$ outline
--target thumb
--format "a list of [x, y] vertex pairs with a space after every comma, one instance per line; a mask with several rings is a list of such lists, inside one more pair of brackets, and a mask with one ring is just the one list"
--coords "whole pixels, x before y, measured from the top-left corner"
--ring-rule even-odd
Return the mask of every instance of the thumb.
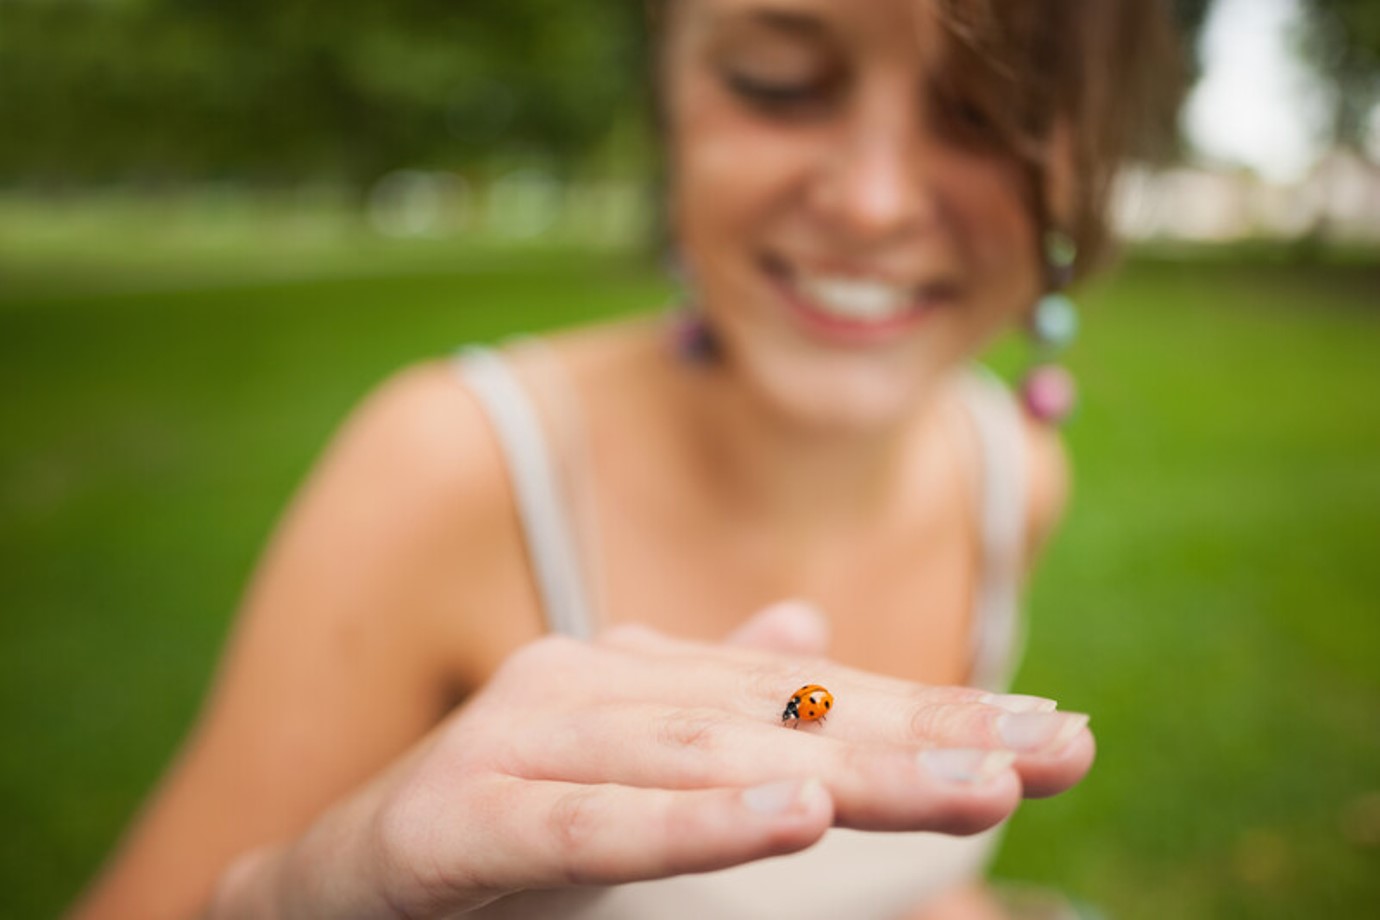
[[823, 655], [827, 651], [830, 640], [830, 628], [826, 617], [814, 606], [802, 600], [786, 600], [764, 608], [752, 616], [731, 633], [725, 640], [727, 644], [766, 650], [811, 655]]

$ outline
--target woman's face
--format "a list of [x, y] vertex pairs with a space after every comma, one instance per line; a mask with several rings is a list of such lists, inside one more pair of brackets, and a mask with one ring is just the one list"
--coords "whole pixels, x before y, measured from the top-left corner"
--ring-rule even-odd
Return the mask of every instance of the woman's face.
[[982, 150], [982, 115], [962, 101], [941, 102], [934, 88], [941, 42], [922, 0], [670, 0], [664, 71], [675, 230], [698, 298], [736, 369], [777, 409], [806, 424], [864, 429], [898, 422], [957, 364], [972, 355], [1037, 297], [1040, 274], [1022, 175], [1010, 159]]

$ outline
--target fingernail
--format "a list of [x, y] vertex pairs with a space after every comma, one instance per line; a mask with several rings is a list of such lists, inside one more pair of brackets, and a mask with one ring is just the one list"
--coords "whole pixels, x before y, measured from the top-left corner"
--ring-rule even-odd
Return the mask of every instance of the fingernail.
[[999, 708], [1009, 712], [1017, 713], [1036, 712], [1051, 712], [1057, 709], [1057, 701], [1033, 695], [988, 693], [979, 698], [979, 702]]
[[790, 779], [763, 784], [745, 789], [741, 795], [743, 803], [749, 810], [764, 815], [778, 815], [787, 812], [802, 796], [803, 784], [800, 780]]
[[917, 756], [921, 766], [937, 778], [946, 782], [973, 784], [984, 783], [993, 779], [1011, 766], [1016, 756], [1011, 751], [984, 749], [926, 749]]
[[997, 726], [1000, 738], [1005, 746], [1015, 751], [1052, 753], [1064, 747], [1088, 724], [1089, 717], [1083, 713], [1038, 712], [1007, 712], [998, 717]]

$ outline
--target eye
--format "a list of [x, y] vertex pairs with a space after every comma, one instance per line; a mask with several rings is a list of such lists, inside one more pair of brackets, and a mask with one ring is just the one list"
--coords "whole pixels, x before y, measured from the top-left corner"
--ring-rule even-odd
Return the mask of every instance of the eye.
[[952, 114], [962, 126], [973, 131], [988, 131], [992, 129], [994, 124], [991, 116], [985, 108], [976, 100], [968, 98], [960, 98], [955, 103]]
[[724, 74], [724, 82], [734, 95], [765, 114], [787, 116], [805, 116], [824, 113], [837, 98], [839, 81], [831, 76], [805, 79], [786, 79], [766, 77], [741, 71], [728, 70]]
[[965, 146], [981, 148], [998, 144], [1001, 127], [998, 117], [986, 101], [970, 93], [938, 91], [932, 94], [932, 115], [937, 132], [951, 141]]

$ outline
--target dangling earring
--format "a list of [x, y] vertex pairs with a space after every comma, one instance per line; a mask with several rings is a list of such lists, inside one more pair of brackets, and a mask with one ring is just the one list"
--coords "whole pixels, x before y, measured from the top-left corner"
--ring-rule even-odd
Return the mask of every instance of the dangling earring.
[[673, 343], [676, 353], [687, 362], [698, 364], [712, 363], [719, 355], [718, 341], [703, 315], [697, 308], [688, 303], [675, 309], [672, 324]]
[[688, 363], [701, 364], [713, 363], [719, 356], [718, 340], [698, 304], [688, 273], [678, 259], [671, 257], [666, 260], [668, 273], [681, 289], [680, 304], [672, 308], [670, 328], [671, 341], [676, 354]]
[[1076, 243], [1059, 229], [1046, 232], [1043, 246], [1049, 292], [1039, 300], [1030, 315], [1028, 331], [1032, 341], [1033, 355], [1031, 365], [1024, 374], [1021, 386], [1022, 402], [1033, 417], [1052, 424], [1060, 424], [1072, 411], [1076, 402], [1076, 385], [1069, 371], [1053, 360], [1075, 340], [1078, 329], [1078, 317], [1075, 304], [1060, 291], [1072, 280], [1077, 254]]

